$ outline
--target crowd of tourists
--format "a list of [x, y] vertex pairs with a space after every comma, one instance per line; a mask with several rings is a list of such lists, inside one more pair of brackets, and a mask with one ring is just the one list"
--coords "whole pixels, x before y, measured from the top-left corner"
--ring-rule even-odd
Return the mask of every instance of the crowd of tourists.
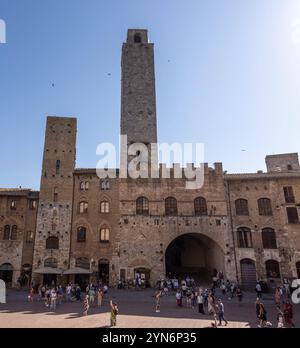
[[[157, 281], [157, 291], [155, 295], [156, 303], [156, 312], [160, 314], [161, 306], [161, 297], [175, 294], [176, 305], [179, 307], [184, 307], [196, 310], [201, 314], [206, 314], [211, 315], [214, 321], [211, 323], [212, 327], [221, 326], [224, 321], [226, 327], [228, 323], [225, 317], [225, 312], [224, 299], [229, 300], [236, 298], [239, 304], [243, 299], [243, 292], [238, 283], [229, 281], [224, 279], [222, 272], [215, 272], [212, 277], [211, 286], [208, 288], [197, 286], [193, 277], [187, 276], [179, 280], [175, 277], [171, 277]], [[293, 320], [293, 306], [290, 300], [291, 294], [291, 290], [290, 283], [285, 279], [282, 286], [277, 287], [275, 291], [274, 300], [277, 311], [277, 327], [282, 328], [295, 327]], [[267, 311], [262, 299], [263, 292], [261, 282], [257, 282], [255, 289], [257, 296], [255, 303], [256, 316], [257, 320], [257, 327], [261, 328], [266, 327], [273, 327], [272, 323], [267, 319]]]
[[[64, 302], [83, 302], [84, 308], [89, 307], [88, 308], [96, 306], [101, 307], [104, 296], [108, 293], [108, 286], [105, 284], [89, 284], [84, 290], [77, 284], [71, 284], [71, 283], [64, 287], [60, 285], [56, 287], [54, 283], [50, 286], [44, 285], [40, 285], [36, 288], [35, 286], [31, 286], [28, 295], [28, 301], [33, 302], [35, 298], [39, 302], [43, 302], [46, 308], [48, 308], [52, 311], [56, 311], [57, 306], [61, 305], [63, 301]], [[88, 306], [87, 305], [86, 300], [88, 297]], [[83, 312], [87, 312], [85, 309]]]
[[[187, 308], [196, 311], [202, 315], [208, 315], [212, 317], [211, 327], [216, 327], [228, 324], [225, 314], [225, 309], [224, 302], [230, 306], [233, 299], [237, 299], [238, 304], [243, 302], [243, 293], [241, 288], [238, 283], [224, 279], [222, 272], [215, 272], [212, 277], [210, 287], [198, 286], [192, 276], [188, 276], [180, 278], [170, 276], [165, 279], [158, 280], [156, 284], [157, 290], [155, 294], [155, 309], [156, 313], [160, 313], [161, 307], [161, 299], [165, 296], [174, 296], [174, 305], [180, 308]], [[41, 285], [37, 287], [33, 286], [30, 289], [28, 295], [28, 301], [33, 302], [34, 300], [44, 303], [45, 307], [54, 312], [64, 302], [81, 302], [83, 307], [82, 314], [84, 316], [88, 315], [89, 309], [95, 307], [101, 308], [104, 299], [108, 293], [108, 285], [99, 283], [97, 284], [90, 284], [83, 288], [76, 284], [69, 284], [65, 287], [52, 284], [51, 286]], [[275, 291], [274, 297], [274, 301], [277, 311], [277, 328], [295, 327], [293, 320], [293, 306], [290, 300], [291, 292], [288, 281], [285, 281], [282, 286], [278, 286]], [[262, 298], [263, 291], [261, 282], [257, 282], [255, 289], [257, 297], [255, 303], [255, 310], [257, 321], [257, 326], [261, 328], [266, 327], [271, 327], [272, 323], [268, 319], [268, 314]], [[111, 326], [116, 326], [118, 311], [117, 302], [109, 301], [110, 313], [110, 322]], [[136, 272], [134, 282], [136, 290], [140, 289], [143, 285], [144, 280], [140, 274]], [[123, 288], [118, 286], [119, 289]]]

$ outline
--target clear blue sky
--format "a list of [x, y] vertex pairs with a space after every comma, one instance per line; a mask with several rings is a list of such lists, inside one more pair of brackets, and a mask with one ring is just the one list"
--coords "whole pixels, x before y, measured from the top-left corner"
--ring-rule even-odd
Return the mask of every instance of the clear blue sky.
[[57, 0], [0, 0], [0, 17], [7, 22], [7, 44], [0, 45], [0, 104], [1, 136], [0, 187], [24, 187], [39, 188], [46, 115], [78, 116], [77, 167], [95, 167], [98, 160], [95, 153], [97, 144], [101, 142], [118, 142], [120, 111], [120, 68], [121, 48], [128, 28], [149, 28], [150, 40], [155, 43], [156, 65], [158, 130], [160, 142], [203, 142], [205, 146], [205, 160], [210, 163], [222, 161], [225, 169], [231, 172], [249, 172], [264, 168], [264, 158], [266, 154], [300, 151], [300, 0]]

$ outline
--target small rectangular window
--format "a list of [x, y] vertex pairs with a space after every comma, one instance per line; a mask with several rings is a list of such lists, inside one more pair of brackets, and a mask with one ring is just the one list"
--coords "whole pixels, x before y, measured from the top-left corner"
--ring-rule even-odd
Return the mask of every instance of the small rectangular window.
[[30, 210], [36, 210], [37, 206], [37, 201], [35, 200], [30, 200], [29, 205]]
[[299, 220], [297, 208], [291, 207], [286, 208], [287, 211], [288, 223], [294, 224], [298, 224], [299, 222]]
[[27, 231], [26, 236], [26, 243], [33, 243], [34, 239], [34, 232], [32, 231]]
[[17, 208], [17, 201], [16, 200], [12, 200], [10, 204], [10, 209], [12, 210], [16, 210]]
[[290, 186], [288, 187], [284, 187], [284, 192], [285, 202], [288, 203], [295, 203], [295, 199], [293, 189], [294, 188]]
[[59, 174], [61, 165], [61, 161], [59, 160], [57, 160], [56, 163], [56, 174]]

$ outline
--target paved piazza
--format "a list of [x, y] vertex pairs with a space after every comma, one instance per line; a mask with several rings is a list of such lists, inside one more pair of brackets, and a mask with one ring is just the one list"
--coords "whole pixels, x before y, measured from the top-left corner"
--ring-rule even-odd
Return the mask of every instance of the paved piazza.
[[[162, 297], [161, 306], [161, 313], [155, 313], [154, 290], [139, 291], [131, 290], [110, 290], [109, 295], [105, 298], [102, 309], [94, 308], [90, 309], [88, 317], [82, 317], [82, 303], [64, 303], [60, 305], [55, 313], [48, 311], [43, 302], [37, 302], [36, 300], [32, 303], [27, 303], [27, 293], [23, 291], [8, 291], [7, 304], [0, 304], [0, 328], [93, 328], [108, 327], [110, 318], [109, 307], [109, 299], [112, 299], [118, 303], [119, 311], [117, 326], [119, 328], [201, 328], [209, 326], [212, 321], [212, 317], [208, 315], [202, 315], [198, 313], [196, 309], [182, 308], [177, 308], [174, 294]], [[234, 328], [243, 328], [256, 327], [255, 308], [254, 304], [255, 298], [255, 293], [246, 293], [244, 297], [243, 301], [240, 305], [235, 297], [234, 300], [224, 299], [225, 311], [225, 316], [229, 322], [227, 327]], [[276, 311], [272, 295], [267, 295], [262, 299], [268, 312], [268, 319], [277, 327]], [[294, 305], [294, 319], [296, 327], [300, 327], [300, 305]]]

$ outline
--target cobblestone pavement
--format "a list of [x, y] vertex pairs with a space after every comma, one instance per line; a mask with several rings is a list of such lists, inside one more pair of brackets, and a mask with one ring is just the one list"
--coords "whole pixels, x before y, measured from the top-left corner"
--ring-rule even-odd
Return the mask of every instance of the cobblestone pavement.
[[[118, 303], [119, 311], [117, 323], [117, 327], [122, 328], [199, 328], [211, 326], [212, 316], [199, 314], [196, 309], [192, 309], [184, 307], [179, 309], [176, 305], [175, 295], [171, 294], [162, 298], [161, 303], [161, 312], [156, 314], [155, 309], [154, 290], [135, 291], [133, 290], [110, 290], [110, 291], [101, 308], [91, 308], [87, 317], [82, 317], [82, 303], [63, 303], [59, 305], [55, 313], [48, 310], [43, 303], [36, 300], [32, 303], [27, 303], [27, 292], [21, 291], [8, 291], [7, 304], [0, 304], [0, 328], [7, 328], [11, 327], [26, 328], [93, 328], [106, 327], [109, 325], [110, 317], [109, 299], [112, 299]], [[246, 293], [242, 303], [238, 303], [236, 298], [230, 300], [226, 297], [223, 301], [225, 308], [225, 316], [229, 323], [227, 327], [234, 328], [248, 328], [257, 326], [255, 314], [255, 294], [251, 293]], [[266, 307], [268, 314], [268, 319], [277, 327], [276, 310], [272, 296], [265, 295], [263, 301]], [[297, 327], [300, 327], [300, 305], [294, 305], [294, 320]]]

